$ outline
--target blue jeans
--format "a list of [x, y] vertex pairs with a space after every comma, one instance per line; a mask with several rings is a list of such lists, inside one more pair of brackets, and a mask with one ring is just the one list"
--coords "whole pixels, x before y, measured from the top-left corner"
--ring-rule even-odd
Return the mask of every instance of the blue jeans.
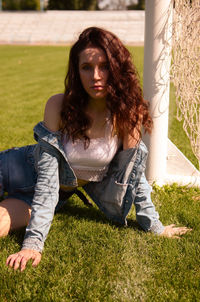
[[[30, 145], [25, 147], [17, 148], [10, 149], [0, 152], [0, 196], [5, 196], [5, 198], [14, 198], [22, 200], [30, 206], [32, 202], [34, 194], [34, 190], [37, 179], [37, 174], [34, 165], [34, 161], [33, 152], [36, 145]], [[3, 195], [6, 191], [8, 195]]]
[[[36, 182], [37, 182], [37, 173], [35, 167], [35, 162], [33, 153], [36, 145], [30, 145], [22, 147], [10, 149], [0, 152], [0, 197], [3, 197], [4, 199], [13, 198], [21, 200], [28, 204], [31, 207], [34, 195]], [[57, 211], [66, 203], [66, 199], [62, 199], [63, 193], [56, 207], [55, 211]], [[64, 195], [68, 195], [64, 193]]]

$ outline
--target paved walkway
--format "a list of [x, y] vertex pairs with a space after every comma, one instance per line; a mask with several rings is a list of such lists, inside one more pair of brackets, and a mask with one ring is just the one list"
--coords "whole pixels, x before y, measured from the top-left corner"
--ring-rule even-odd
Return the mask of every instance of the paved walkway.
[[92, 26], [100, 26], [113, 32], [126, 44], [144, 44], [144, 21], [145, 15], [144, 11], [66, 11], [48, 11], [46, 12], [0, 12], [0, 44], [70, 44], [75, 40], [76, 40], [80, 32], [87, 27]]

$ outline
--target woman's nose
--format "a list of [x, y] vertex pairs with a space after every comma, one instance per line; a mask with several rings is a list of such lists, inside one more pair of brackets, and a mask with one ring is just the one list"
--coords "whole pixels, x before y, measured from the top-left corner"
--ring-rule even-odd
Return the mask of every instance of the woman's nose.
[[94, 68], [94, 72], [93, 76], [95, 80], [98, 79], [102, 78], [101, 77], [100, 71], [98, 67], [96, 67]]

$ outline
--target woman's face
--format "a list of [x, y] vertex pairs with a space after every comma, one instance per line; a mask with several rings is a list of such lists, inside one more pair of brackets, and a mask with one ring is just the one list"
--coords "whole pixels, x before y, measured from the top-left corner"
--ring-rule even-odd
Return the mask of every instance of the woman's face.
[[93, 47], [88, 47], [80, 53], [79, 58], [79, 71], [81, 82], [83, 86], [83, 87], [90, 97], [92, 99], [105, 99], [107, 94], [107, 82], [109, 73], [108, 68], [108, 64], [107, 59], [105, 53], [101, 48]]

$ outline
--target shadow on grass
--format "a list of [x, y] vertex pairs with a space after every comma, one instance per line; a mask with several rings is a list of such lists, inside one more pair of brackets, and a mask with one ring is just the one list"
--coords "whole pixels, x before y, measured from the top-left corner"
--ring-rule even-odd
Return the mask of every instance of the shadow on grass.
[[[107, 218], [106, 217], [96, 206], [94, 207], [90, 207], [82, 206], [80, 203], [74, 202], [73, 197], [68, 200], [67, 201], [63, 207], [57, 211], [57, 213], [67, 215], [65, 216], [72, 217], [70, 216], [75, 217], [78, 219], [83, 219], [89, 221], [94, 221], [98, 223], [108, 224], [113, 226], [113, 225], [119, 228], [124, 228], [124, 225], [121, 224], [113, 221]], [[128, 221], [128, 227], [139, 230], [142, 230], [136, 221], [131, 219], [127, 219]]]
[[[58, 221], [59, 220], [64, 220], [64, 216], [71, 217], [73, 217], [79, 220], [82, 220], [93, 221], [97, 223], [106, 224], [112, 226], [114, 226], [120, 229], [124, 228], [124, 225], [122, 225], [116, 222], [110, 220], [106, 218], [106, 217], [96, 206], [92, 207], [89, 207], [82, 205], [82, 202], [72, 197], [71, 198], [67, 200], [65, 204], [55, 213], [55, 217], [57, 216]], [[13, 231], [9, 234], [12, 238], [17, 244], [22, 245], [25, 233], [25, 227], [18, 230]], [[131, 228], [137, 230], [142, 230], [136, 221], [131, 219], [127, 219], [128, 221], [128, 226], [126, 227]], [[59, 215], [56, 214], [61, 214], [60, 218]]]
[[15, 242], [21, 246], [23, 242], [24, 237], [26, 228], [24, 227], [22, 228], [21, 228], [17, 230], [11, 231], [9, 234], [9, 235]]

